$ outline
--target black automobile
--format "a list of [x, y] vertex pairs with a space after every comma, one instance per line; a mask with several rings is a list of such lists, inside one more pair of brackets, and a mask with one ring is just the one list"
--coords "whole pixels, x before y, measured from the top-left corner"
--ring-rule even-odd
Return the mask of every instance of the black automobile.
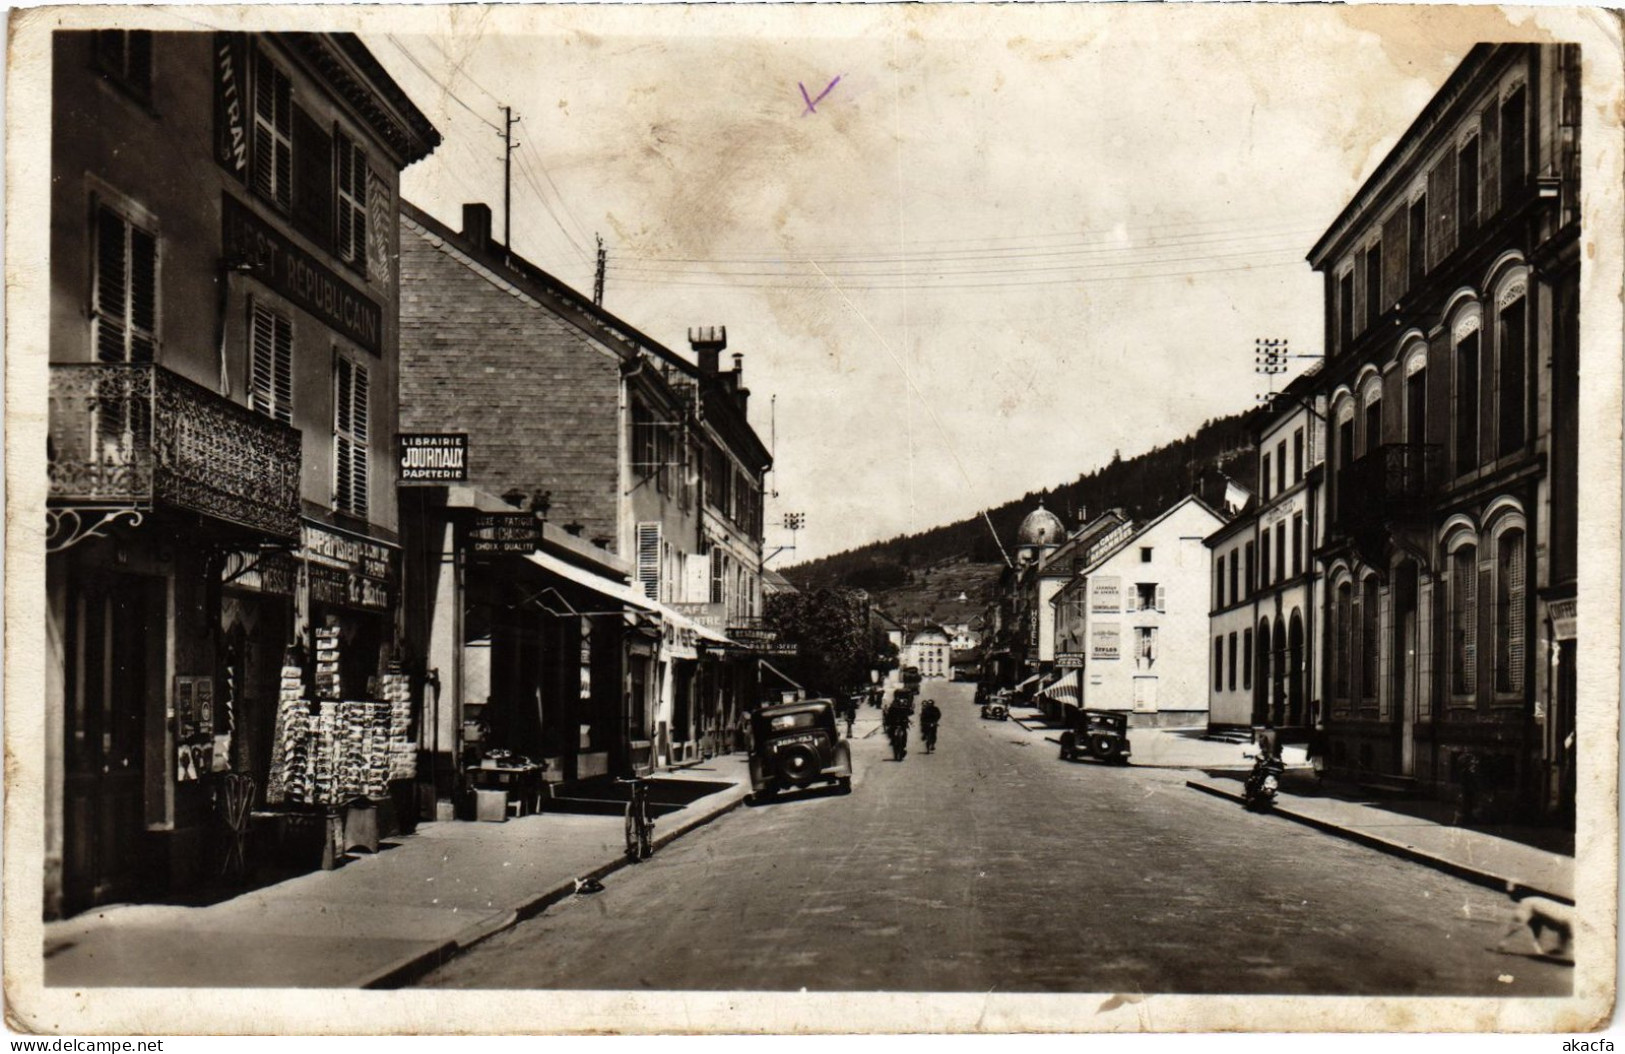
[[1125, 765], [1129, 763], [1131, 748], [1127, 733], [1128, 714], [1095, 710], [1082, 710], [1073, 712], [1068, 728], [1060, 736], [1060, 757], [1064, 760], [1078, 760], [1089, 758], [1108, 763]]
[[985, 720], [994, 720], [1003, 721], [1009, 718], [1008, 704], [1009, 696], [1001, 691], [986, 697], [981, 706], [980, 717]]
[[834, 784], [840, 793], [850, 793], [852, 771], [849, 744], [837, 734], [835, 707], [831, 700], [815, 699], [793, 703], [765, 706], [751, 714], [753, 737], [749, 768], [754, 798], [767, 801], [783, 790], [800, 789], [820, 784]]

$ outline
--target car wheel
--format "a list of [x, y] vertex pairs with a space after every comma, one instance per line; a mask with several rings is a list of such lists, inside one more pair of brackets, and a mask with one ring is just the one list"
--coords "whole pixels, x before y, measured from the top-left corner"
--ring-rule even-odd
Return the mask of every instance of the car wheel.
[[1110, 759], [1114, 752], [1114, 744], [1110, 737], [1098, 734], [1090, 738], [1090, 750], [1093, 755], [1103, 760]]
[[816, 750], [805, 744], [796, 744], [780, 752], [777, 757], [777, 771], [785, 780], [798, 785], [804, 784], [814, 778], [821, 768]]

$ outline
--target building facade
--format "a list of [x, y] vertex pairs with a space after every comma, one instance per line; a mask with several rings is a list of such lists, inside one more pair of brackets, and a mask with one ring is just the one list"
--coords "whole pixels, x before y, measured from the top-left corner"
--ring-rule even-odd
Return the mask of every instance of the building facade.
[[1223, 521], [1219, 514], [1193, 494], [1138, 529], [1126, 533], [1114, 532], [1083, 556], [1087, 562], [1058, 593], [1053, 602], [1058, 629], [1058, 650], [1083, 657], [1078, 679], [1079, 705], [1087, 709], [1127, 711], [1134, 726], [1176, 726], [1206, 723], [1208, 713], [1207, 662], [1209, 626], [1210, 562], [1204, 542]]
[[923, 679], [948, 679], [951, 674], [951, 642], [947, 633], [940, 626], [927, 626], [910, 634], [906, 645], [903, 649], [902, 665], [917, 667]]
[[1486, 813], [1567, 816], [1572, 808], [1576, 566], [1579, 235], [1579, 53], [1574, 45], [1475, 46], [1310, 253], [1311, 263], [1324, 275], [1327, 361], [1317, 390], [1330, 405], [1322, 675], [1331, 772], [1457, 794], [1465, 788]]
[[398, 355], [395, 203], [400, 169], [429, 154], [440, 137], [356, 37], [346, 34], [237, 34], [106, 31], [55, 34], [53, 84], [49, 467], [46, 913], [67, 914], [113, 899], [196, 886], [220, 870], [218, 786], [225, 775], [251, 778], [254, 808], [272, 804], [281, 699], [378, 702], [382, 678], [399, 668], [399, 552], [393, 453]]

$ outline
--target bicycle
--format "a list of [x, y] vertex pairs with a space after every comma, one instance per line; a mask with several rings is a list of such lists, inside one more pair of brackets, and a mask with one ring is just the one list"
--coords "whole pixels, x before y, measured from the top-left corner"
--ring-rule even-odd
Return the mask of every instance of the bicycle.
[[649, 780], [641, 777], [617, 779], [621, 783], [630, 784], [631, 790], [625, 814], [625, 842], [628, 859], [635, 863], [648, 858], [653, 852], [653, 822], [649, 814], [648, 790]]
[[937, 727], [934, 725], [922, 725], [921, 734], [925, 747], [926, 753], [930, 754], [934, 752], [935, 745], [937, 737]]

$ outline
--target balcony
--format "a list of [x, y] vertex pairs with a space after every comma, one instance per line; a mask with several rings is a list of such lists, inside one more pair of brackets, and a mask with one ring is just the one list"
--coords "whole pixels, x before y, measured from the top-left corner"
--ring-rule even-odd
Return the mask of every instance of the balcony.
[[1387, 444], [1379, 447], [1353, 462], [1337, 474], [1336, 525], [1348, 531], [1411, 522], [1427, 514], [1443, 478], [1443, 447], [1431, 444]]
[[299, 533], [301, 432], [240, 405], [155, 364], [57, 364], [50, 367], [48, 461], [50, 506], [57, 510], [93, 509], [143, 511], [162, 506], [184, 509], [277, 538], [296, 539]]

